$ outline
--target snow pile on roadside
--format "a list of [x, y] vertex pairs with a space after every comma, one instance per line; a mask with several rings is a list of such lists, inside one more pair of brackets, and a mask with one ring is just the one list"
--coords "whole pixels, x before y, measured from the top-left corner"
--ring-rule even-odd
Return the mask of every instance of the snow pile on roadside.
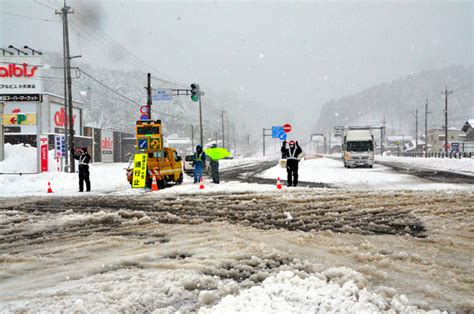
[[[333, 312], [351, 313], [364, 312], [376, 313], [388, 311], [396, 312], [426, 312], [414, 306], [408, 304], [408, 299], [404, 296], [394, 296], [390, 299], [385, 298], [380, 294], [368, 291], [352, 280], [339, 283], [332, 280], [331, 275], [346, 277], [357, 275], [355, 271], [348, 268], [331, 268], [320, 274], [314, 274], [302, 279], [290, 271], [282, 271], [265, 279], [260, 286], [255, 286], [243, 291], [237, 296], [229, 295], [225, 297], [216, 305], [210, 308], [201, 308], [200, 313], [300, 313]], [[431, 311], [431, 313], [442, 313], [439, 311]]]
[[[54, 150], [50, 150], [48, 161], [49, 172], [37, 173], [37, 165], [36, 148], [29, 145], [21, 145], [23, 144], [12, 145], [7, 143], [5, 146], [5, 160], [0, 162], [0, 173], [5, 173], [0, 176], [0, 197], [10, 196], [31, 195], [46, 195], [48, 183], [50, 181], [54, 194], [52, 195], [63, 195], [67, 194], [72, 195], [78, 194], [78, 175], [69, 173], [58, 172], [56, 160], [54, 154]], [[90, 173], [92, 189], [94, 193], [127, 189], [130, 186], [126, 179], [125, 169], [129, 163], [95, 163], [90, 165]]]
[[[12, 145], [6, 142], [5, 147], [5, 157], [3, 161], [0, 161], [0, 173], [37, 173], [37, 152], [36, 148], [29, 145], [21, 145], [23, 144]], [[57, 165], [54, 154], [54, 150], [49, 150], [48, 166], [50, 170], [56, 169]]]
[[474, 175], [474, 159], [465, 158], [461, 159], [439, 158], [408, 157], [386, 156], [376, 156], [377, 161], [398, 163], [410, 166], [410, 165], [420, 167], [439, 170], [446, 171], [453, 171], [467, 173]]

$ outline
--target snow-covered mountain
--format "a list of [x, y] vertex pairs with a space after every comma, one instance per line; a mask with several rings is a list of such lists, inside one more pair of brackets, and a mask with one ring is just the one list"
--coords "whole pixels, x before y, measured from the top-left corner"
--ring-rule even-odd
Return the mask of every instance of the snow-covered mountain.
[[[97, 68], [88, 64], [79, 62], [75, 59], [71, 65], [80, 67], [81, 71], [72, 69], [73, 87], [73, 99], [85, 102], [84, 121], [87, 126], [106, 128], [113, 128], [121, 131], [134, 132], [135, 121], [140, 118], [139, 105], [120, 96], [98, 82], [101, 82], [122, 95], [142, 105], [146, 104], [146, 73], [142, 71], [126, 71]], [[219, 141], [221, 137], [221, 112], [224, 107], [227, 113], [225, 117], [226, 124], [225, 128], [226, 140], [233, 147], [233, 134], [235, 126], [236, 142], [241, 152], [250, 146], [247, 141], [250, 133], [249, 128], [260, 129], [258, 118], [251, 112], [247, 110], [240, 110], [241, 106], [234, 104], [239, 101], [234, 98], [234, 103], [229, 103], [229, 100], [222, 96], [222, 92], [214, 92], [206, 87], [206, 94], [203, 98], [202, 110], [203, 114], [204, 142], [214, 141], [217, 134]], [[199, 136], [199, 108], [198, 103], [192, 101], [189, 96], [179, 96], [168, 102], [153, 102], [152, 113], [154, 119], [161, 119], [167, 136], [174, 137], [191, 137], [191, 125], [194, 126], [195, 144]], [[44, 78], [45, 91], [63, 96], [64, 87], [62, 61], [62, 55], [48, 53], [43, 56], [43, 63], [51, 66]], [[152, 79], [152, 88], [190, 88], [187, 86], [174, 86]], [[226, 125], [230, 119], [230, 128]], [[92, 78], [88, 77], [85, 73], [89, 74]], [[228, 132], [232, 135], [228, 138]]]
[[381, 125], [384, 116], [389, 134], [401, 133], [414, 133], [415, 119], [411, 112], [419, 109], [419, 117], [420, 131], [424, 123], [425, 102], [428, 98], [429, 106], [429, 127], [441, 127], [444, 122], [444, 96], [440, 93], [446, 87], [454, 92], [449, 95], [449, 116], [448, 125], [460, 128], [467, 119], [474, 116], [474, 108], [473, 67], [452, 66], [437, 70], [430, 70], [400, 78], [390, 83], [379, 84], [352, 95], [328, 102], [323, 105], [315, 131], [331, 131], [334, 126], [365, 125]]

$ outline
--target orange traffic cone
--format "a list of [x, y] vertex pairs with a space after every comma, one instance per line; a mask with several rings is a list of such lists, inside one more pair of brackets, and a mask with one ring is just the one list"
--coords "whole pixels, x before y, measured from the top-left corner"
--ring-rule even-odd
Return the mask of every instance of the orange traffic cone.
[[202, 190], [204, 189], [204, 186], [203, 179], [201, 176], [199, 189]]
[[47, 193], [53, 193], [50, 182], [48, 182], [48, 186]]
[[156, 176], [153, 176], [152, 181], [151, 190], [153, 191], [157, 191], [159, 190], [156, 179]]
[[276, 188], [280, 190], [281, 188], [282, 190], [282, 186], [280, 180], [280, 179], [278, 176], [277, 181]]

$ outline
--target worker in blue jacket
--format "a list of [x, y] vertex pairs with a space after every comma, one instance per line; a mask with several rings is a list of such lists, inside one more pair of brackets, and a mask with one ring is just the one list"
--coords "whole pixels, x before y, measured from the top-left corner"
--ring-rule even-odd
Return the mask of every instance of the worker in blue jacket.
[[202, 178], [206, 160], [206, 155], [203, 150], [200, 144], [196, 146], [196, 151], [193, 156], [194, 177], [194, 183], [200, 182]]

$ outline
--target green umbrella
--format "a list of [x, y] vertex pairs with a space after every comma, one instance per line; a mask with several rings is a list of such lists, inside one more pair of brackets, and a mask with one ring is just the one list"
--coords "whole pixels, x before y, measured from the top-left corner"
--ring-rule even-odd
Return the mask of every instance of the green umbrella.
[[231, 154], [227, 149], [223, 148], [209, 148], [204, 150], [204, 151], [208, 157], [209, 156], [211, 159], [216, 160], [225, 159], [223, 158], [227, 157], [231, 156]]

